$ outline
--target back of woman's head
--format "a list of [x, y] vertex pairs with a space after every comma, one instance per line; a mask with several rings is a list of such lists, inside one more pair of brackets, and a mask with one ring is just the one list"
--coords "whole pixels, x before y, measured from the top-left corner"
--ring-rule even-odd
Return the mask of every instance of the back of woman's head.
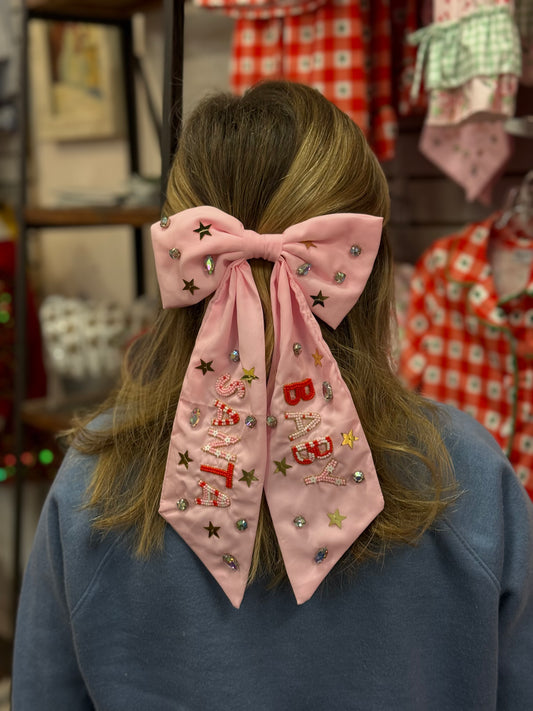
[[275, 232], [316, 215], [337, 212], [359, 212], [388, 217], [389, 201], [385, 178], [360, 129], [344, 114], [315, 90], [304, 85], [276, 81], [258, 84], [241, 97], [221, 95], [205, 99], [190, 116], [184, 128], [178, 152], [169, 176], [166, 212], [171, 214], [183, 209], [203, 204], [218, 207], [240, 220], [246, 228], [262, 232]]

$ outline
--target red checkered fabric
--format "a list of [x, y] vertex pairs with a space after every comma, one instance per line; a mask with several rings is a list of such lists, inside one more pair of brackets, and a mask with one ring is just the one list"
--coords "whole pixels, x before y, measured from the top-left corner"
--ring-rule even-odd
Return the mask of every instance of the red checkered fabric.
[[397, 126], [396, 114], [392, 104], [391, 71], [391, 28], [390, 5], [388, 0], [358, 3], [347, 0], [330, 0], [326, 2], [297, 2], [271, 3], [258, 1], [245, 3], [229, 0], [194, 0], [201, 7], [221, 9], [236, 18], [231, 66], [231, 89], [239, 95], [260, 79], [285, 78], [315, 87], [355, 121], [365, 133], [378, 158], [386, 160], [393, 158]]
[[[496, 293], [493, 270], [488, 257], [487, 248], [491, 239], [499, 239], [494, 216], [484, 222], [468, 226], [462, 233], [437, 240], [425, 253], [416, 266], [411, 284], [410, 300], [403, 338], [399, 369], [400, 375], [408, 385], [419, 390], [429, 398], [453, 405], [473, 416], [491, 432], [509, 458], [533, 499], [533, 260], [527, 285], [515, 293], [501, 297]], [[504, 244], [519, 257], [524, 250], [524, 240], [506, 233]], [[531, 256], [530, 241], [525, 247]]]

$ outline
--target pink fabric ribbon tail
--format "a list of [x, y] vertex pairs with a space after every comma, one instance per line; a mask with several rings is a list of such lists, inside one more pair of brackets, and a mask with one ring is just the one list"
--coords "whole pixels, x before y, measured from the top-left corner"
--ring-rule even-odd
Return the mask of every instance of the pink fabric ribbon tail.
[[[335, 329], [360, 296], [372, 269], [381, 237], [382, 219], [374, 216], [346, 213], [316, 217], [288, 228], [282, 235], [260, 235], [244, 228], [238, 220], [213, 207], [198, 207], [183, 211], [152, 226], [152, 238], [157, 272], [164, 309], [191, 305], [214, 293], [202, 322], [185, 377], [173, 426], [159, 511], [208, 568], [235, 607], [240, 607], [248, 580], [262, 495], [264, 490], [287, 571], [298, 605], [309, 599], [329, 571], [383, 508], [383, 499], [372, 456], [348, 388], [322, 335], [315, 314]], [[268, 384], [266, 379], [263, 313], [248, 259], [257, 257], [275, 262], [270, 283], [275, 342]]]

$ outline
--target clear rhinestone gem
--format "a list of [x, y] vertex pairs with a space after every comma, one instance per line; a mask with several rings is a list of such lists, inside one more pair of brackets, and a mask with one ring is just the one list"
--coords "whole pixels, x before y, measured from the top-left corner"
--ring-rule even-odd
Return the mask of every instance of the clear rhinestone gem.
[[324, 381], [322, 384], [322, 390], [323, 396], [326, 401], [330, 401], [333, 397], [333, 390], [331, 385], [328, 381]]
[[213, 257], [209, 255], [205, 258], [204, 263], [204, 267], [206, 272], [210, 275], [214, 274], [215, 268], [215, 261]]
[[301, 528], [306, 525], [307, 522], [303, 516], [299, 515], [300, 516], [296, 516], [293, 520], [294, 525], [298, 528]]
[[324, 547], [319, 549], [315, 555], [314, 559], [317, 564], [319, 564], [323, 562], [327, 556], [328, 555], [328, 551], [327, 547]]
[[166, 229], [170, 224], [170, 218], [167, 216], [163, 216], [160, 221], [160, 226], [162, 229]]
[[311, 264], [309, 263], [302, 263], [296, 270], [297, 275], [300, 276], [304, 276], [308, 274], [311, 268]]
[[187, 510], [189, 506], [189, 502], [184, 498], [180, 498], [177, 502], [177, 506], [178, 510], [183, 511]]
[[361, 483], [364, 479], [364, 473], [361, 471], [357, 471], [352, 475], [355, 482], [357, 483]]
[[237, 571], [239, 568], [239, 564], [237, 560], [233, 555], [229, 554], [224, 554], [222, 557], [223, 562], [229, 567], [233, 570]]
[[169, 249], [169, 256], [173, 259], [180, 259], [181, 255], [181, 254], [180, 250], [174, 247], [174, 248]]
[[230, 360], [233, 362], [239, 362], [240, 360], [240, 355], [238, 350], [237, 349], [233, 349], [229, 355]]
[[277, 419], [276, 417], [272, 415], [268, 415], [266, 418], [266, 423], [268, 427], [273, 428], [277, 426]]
[[248, 415], [245, 419], [245, 425], [251, 429], [255, 428], [257, 423], [257, 419], [252, 415]]
[[350, 250], [350, 254], [357, 257], [361, 254], [362, 250], [360, 246], [355, 244], [351, 246]]
[[189, 421], [191, 426], [193, 428], [197, 426], [200, 420], [200, 415], [201, 413], [199, 408], [194, 408], [191, 413]]
[[298, 356], [300, 355], [302, 351], [302, 347], [300, 343], [294, 343], [292, 348], [295, 355]]
[[346, 277], [346, 275], [344, 272], [338, 271], [337, 271], [334, 277], [336, 283], [340, 284], [343, 283]]
[[236, 523], [236, 527], [239, 531], [243, 531], [247, 529], [248, 528], [248, 524], [246, 520], [244, 519], [239, 519]]

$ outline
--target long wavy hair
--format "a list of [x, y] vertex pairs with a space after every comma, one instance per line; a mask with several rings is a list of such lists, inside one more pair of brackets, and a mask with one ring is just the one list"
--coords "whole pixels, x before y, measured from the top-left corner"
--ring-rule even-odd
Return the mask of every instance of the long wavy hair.
[[[382, 216], [386, 226], [390, 207], [387, 181], [361, 130], [343, 113], [314, 89], [288, 81], [258, 83], [241, 98], [223, 94], [204, 99], [187, 120], [169, 175], [164, 214], [171, 215], [193, 206], [212, 205], [238, 218], [246, 228], [262, 233], [277, 233], [298, 222], [319, 215], [338, 212], [354, 212]], [[354, 544], [348, 557], [354, 562], [382, 554], [393, 544], [415, 542], [435, 521], [453, 496], [453, 479], [449, 457], [442, 440], [435, 407], [401, 385], [391, 364], [391, 314], [393, 310], [393, 263], [385, 226], [374, 268], [361, 297], [335, 331], [321, 322], [322, 333], [337, 362], [355, 403], [374, 458], [386, 506]], [[83, 453], [97, 456], [86, 503], [94, 511], [93, 526], [100, 531], [130, 529], [137, 554], [144, 557], [161, 548], [165, 523], [157, 513], [172, 426], [185, 373], [205, 309], [205, 302], [186, 308], [161, 311], [152, 329], [132, 344], [125, 358], [120, 387], [97, 411], [114, 413], [97, 429], [88, 426], [94, 412], [70, 432], [72, 445]], [[284, 578], [285, 571], [265, 499], [262, 503], [250, 579], [266, 574], [276, 581]], [[274, 345], [269, 287], [272, 264], [251, 259], [251, 267], [264, 310], [266, 362], [268, 369]]]

